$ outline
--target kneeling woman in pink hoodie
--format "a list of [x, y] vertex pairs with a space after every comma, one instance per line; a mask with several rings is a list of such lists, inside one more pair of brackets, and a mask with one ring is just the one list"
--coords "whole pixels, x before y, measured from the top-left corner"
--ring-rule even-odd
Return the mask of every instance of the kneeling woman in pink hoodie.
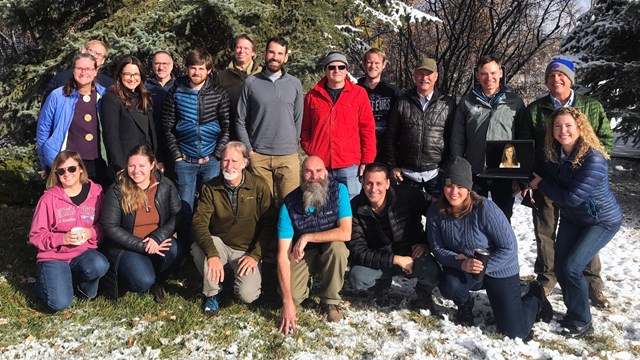
[[97, 246], [102, 237], [102, 229], [99, 223], [99, 218], [102, 200], [102, 187], [88, 179], [87, 170], [78, 153], [71, 150], [63, 150], [55, 158], [46, 185], [47, 189], [39, 200], [34, 215], [29, 236], [30, 242], [38, 248], [37, 263], [38, 277], [36, 283], [36, 293], [51, 311], [62, 311], [72, 304], [74, 289], [79, 296], [90, 299], [97, 295], [99, 279], [108, 271], [109, 264], [105, 256], [98, 252]]

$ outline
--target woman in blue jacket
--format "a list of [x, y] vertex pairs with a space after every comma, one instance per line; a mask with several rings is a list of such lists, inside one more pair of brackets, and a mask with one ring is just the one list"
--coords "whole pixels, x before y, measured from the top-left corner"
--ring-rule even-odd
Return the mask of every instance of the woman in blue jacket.
[[73, 58], [73, 75], [64, 86], [58, 88], [51, 92], [45, 101], [38, 118], [36, 140], [37, 149], [42, 169], [48, 172], [52, 167], [54, 158], [61, 150], [73, 150], [79, 153], [86, 167], [90, 179], [102, 185], [106, 183], [106, 167], [101, 136], [101, 125], [98, 117], [100, 100], [106, 89], [94, 81], [98, 70], [96, 59], [91, 54], [79, 54]]
[[582, 337], [592, 332], [592, 327], [587, 284], [583, 274], [584, 268], [591, 260], [614, 236], [620, 228], [622, 220], [621, 210], [609, 186], [607, 154], [585, 115], [575, 108], [562, 108], [555, 111], [547, 125], [545, 151], [547, 161], [545, 166], [549, 176], [543, 179], [536, 174], [530, 185], [534, 189], [538, 189], [560, 207], [560, 222], [555, 245], [555, 272], [562, 289], [567, 312], [561, 323], [563, 327], [562, 333], [569, 337]]
[[[473, 309], [474, 301], [469, 292], [485, 289], [496, 320], [496, 327], [499, 332], [512, 338], [519, 337], [526, 341], [533, 337], [532, 327], [536, 319], [549, 322], [553, 314], [551, 306], [544, 293], [542, 286], [536, 281], [530, 282], [528, 294], [521, 298], [517, 244], [515, 235], [507, 218], [494, 202], [480, 196], [471, 190], [473, 185], [471, 165], [463, 158], [454, 156], [443, 176], [444, 185], [443, 194], [439, 201], [432, 204], [427, 213], [428, 240], [434, 256], [443, 268], [439, 286], [442, 296], [453, 301], [458, 307], [456, 318], [457, 322], [466, 325], [473, 325]], [[486, 266], [479, 260], [474, 258], [475, 249], [482, 249], [490, 253]]]

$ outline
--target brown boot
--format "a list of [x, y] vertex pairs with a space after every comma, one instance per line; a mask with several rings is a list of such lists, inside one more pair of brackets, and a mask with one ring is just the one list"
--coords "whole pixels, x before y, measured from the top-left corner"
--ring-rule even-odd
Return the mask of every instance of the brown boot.
[[343, 319], [343, 316], [338, 306], [334, 304], [321, 304], [321, 312], [326, 315], [326, 317], [327, 321], [332, 322], [338, 322]]
[[589, 297], [592, 306], [602, 309], [610, 307], [610, 303], [608, 299], [604, 294], [602, 291], [595, 290], [593, 289], [589, 289]]

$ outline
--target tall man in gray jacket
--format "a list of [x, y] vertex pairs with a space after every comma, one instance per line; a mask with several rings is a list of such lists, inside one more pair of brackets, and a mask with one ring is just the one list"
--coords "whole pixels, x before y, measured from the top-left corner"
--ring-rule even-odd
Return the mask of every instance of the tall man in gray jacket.
[[[478, 174], [483, 170], [485, 157], [485, 145], [487, 140], [510, 140], [514, 138], [514, 130], [516, 114], [524, 109], [524, 103], [520, 96], [509, 89], [501, 85], [503, 73], [499, 60], [492, 56], [483, 56], [478, 60], [476, 75], [480, 83], [480, 87], [475, 87], [460, 100], [455, 114], [451, 138], [451, 157], [460, 156], [468, 160], [472, 167], [473, 174]], [[474, 175], [474, 191], [486, 197], [490, 191], [492, 199], [510, 221], [514, 200], [512, 188], [512, 181], [507, 179], [481, 179]]]
[[246, 79], [243, 84], [238, 102], [236, 128], [238, 137], [250, 151], [251, 165], [254, 173], [264, 178], [280, 204], [287, 194], [299, 186], [299, 161], [297, 153], [301, 127], [304, 96], [300, 80], [286, 72], [283, 67], [288, 59], [288, 43], [284, 38], [276, 37], [268, 40], [264, 56], [265, 62], [265, 70]]
[[[265, 180], [272, 196], [277, 200], [276, 205], [281, 205], [285, 197], [300, 185], [300, 165], [297, 153], [302, 123], [304, 93], [299, 79], [287, 73], [283, 67], [288, 59], [288, 43], [282, 36], [268, 39], [264, 56], [265, 66], [261, 72], [247, 78], [242, 85], [237, 107], [236, 129], [238, 138], [249, 149], [252, 171]], [[267, 302], [275, 299], [277, 285], [275, 281], [277, 242], [275, 237], [268, 243], [261, 244], [262, 248], [263, 293]]]

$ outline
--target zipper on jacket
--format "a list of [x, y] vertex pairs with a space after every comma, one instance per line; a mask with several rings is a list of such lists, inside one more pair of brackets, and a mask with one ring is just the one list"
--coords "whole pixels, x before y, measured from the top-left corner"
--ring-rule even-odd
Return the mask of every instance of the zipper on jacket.
[[[200, 120], [202, 116], [201, 111], [201, 106], [202, 102], [201, 101], [202, 95], [201, 97], [202, 91], [202, 87], [198, 93], [197, 99], [198, 101], [197, 108], [198, 108], [196, 121], [197, 135], [197, 140], [198, 156], [199, 158], [203, 158], [202, 153], [201, 134], [200, 129]], [[202, 113], [204, 112], [203, 110]]]

